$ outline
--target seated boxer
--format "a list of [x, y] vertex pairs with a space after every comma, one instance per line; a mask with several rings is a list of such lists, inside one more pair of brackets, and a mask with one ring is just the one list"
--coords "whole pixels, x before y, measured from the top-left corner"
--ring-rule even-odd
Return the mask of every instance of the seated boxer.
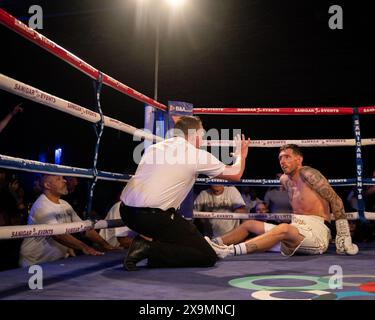
[[[358, 247], [352, 243], [349, 227], [342, 201], [329, 184], [326, 178], [317, 170], [307, 166], [302, 166], [303, 156], [299, 146], [292, 144], [280, 147], [279, 158], [280, 165], [284, 173], [280, 178], [280, 182], [287, 191], [293, 211], [291, 224], [284, 223], [276, 226], [271, 224], [258, 221], [248, 221], [223, 236], [212, 241], [206, 238], [220, 258], [232, 255], [239, 255], [267, 251], [281, 241], [281, 253], [286, 256], [291, 256], [296, 253], [307, 254], [322, 254], [327, 250], [331, 237], [330, 230], [328, 226], [331, 220], [330, 214], [331, 210], [335, 218], [337, 231], [336, 240], [337, 254], [345, 254], [354, 255], [358, 253]], [[261, 235], [242, 243], [250, 231]]]

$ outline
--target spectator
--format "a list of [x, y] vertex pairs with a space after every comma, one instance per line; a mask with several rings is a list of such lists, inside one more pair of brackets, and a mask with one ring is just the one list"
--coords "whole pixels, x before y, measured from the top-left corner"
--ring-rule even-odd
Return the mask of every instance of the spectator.
[[3, 225], [11, 225], [11, 219], [17, 214], [18, 210], [18, 205], [16, 197], [14, 195], [15, 191], [18, 189], [19, 185], [14, 175], [10, 175], [7, 170], [0, 169], [0, 212], [3, 218]]
[[[231, 212], [246, 213], [246, 205], [239, 192], [234, 186], [212, 185], [210, 189], [204, 190], [199, 194], [194, 203], [194, 208], [196, 211], [217, 212]], [[198, 222], [202, 222], [203, 228], [202, 233], [210, 237], [217, 237], [230, 231], [239, 226], [241, 220], [213, 219], [202, 219]]]
[[[268, 190], [265, 195], [264, 200], [267, 204], [270, 213], [292, 213], [293, 211], [289, 201], [289, 197], [287, 191], [281, 186], [279, 187], [273, 187]], [[282, 173], [278, 173], [275, 178], [279, 180], [282, 175]]]
[[[371, 185], [373, 186], [367, 186], [364, 191], [364, 200], [365, 202], [366, 210], [371, 212], [375, 212], [375, 185]], [[372, 173], [372, 178], [375, 178], [375, 169]]]
[[356, 195], [356, 190], [354, 187], [350, 192], [346, 199], [348, 204], [350, 208], [350, 210], [353, 210], [358, 211], [358, 201]]
[[23, 108], [21, 107], [22, 103], [16, 105], [11, 112], [8, 113], [0, 122], [0, 133], [2, 132], [9, 123], [13, 117], [19, 113], [23, 112]]
[[[120, 247], [125, 248], [129, 248], [130, 245], [133, 239], [136, 235], [136, 233], [130, 230], [128, 227], [124, 226], [124, 227], [101, 229], [99, 235], [104, 239], [112, 246], [118, 248]], [[105, 220], [121, 219], [120, 212], [120, 207], [121, 201], [116, 202], [106, 215]]]
[[257, 195], [256, 191], [248, 186], [244, 186], [246, 187], [242, 187], [242, 191], [241, 195], [246, 205], [246, 212], [251, 212], [255, 207], [257, 203], [261, 201], [257, 196]]
[[[365, 207], [366, 211], [373, 212], [375, 212], [375, 186], [365, 186], [363, 192], [363, 198], [365, 203]], [[358, 211], [358, 202], [356, 194], [356, 188], [353, 188], [349, 194], [347, 198], [347, 202], [352, 210]], [[372, 174], [372, 178], [375, 178], [375, 169]]]
[[[17, 206], [17, 202], [10, 190], [11, 180], [10, 176], [6, 170], [0, 169], [0, 226], [5, 226], [16, 225], [20, 224], [21, 220], [20, 212]], [[18, 267], [19, 252], [22, 240], [20, 239], [12, 239], [10, 240], [0, 240], [0, 250], [1, 254], [0, 265], [0, 271], [11, 269]]]
[[19, 180], [15, 174], [13, 174], [10, 182], [9, 183], [9, 190], [11, 194], [15, 200], [17, 205], [17, 208], [19, 211], [24, 213], [27, 212], [27, 206], [25, 202], [25, 193], [23, 188]]
[[41, 176], [38, 173], [38, 176], [37, 174], [32, 182], [32, 188], [28, 194], [27, 195], [27, 199], [26, 203], [27, 203], [28, 210], [29, 212], [31, 208], [33, 203], [35, 202], [42, 192], [40, 181]]
[[261, 201], [256, 204], [255, 211], [258, 214], [266, 214], [266, 216], [269, 212], [267, 204], [265, 201]]
[[85, 218], [84, 217], [86, 207], [88, 190], [87, 192], [80, 182], [77, 177], [66, 177], [68, 192], [68, 194], [63, 196], [62, 199], [68, 202], [81, 219]]
[[[82, 221], [70, 205], [65, 201], [61, 199], [61, 195], [66, 195], [68, 191], [66, 181], [62, 176], [50, 175], [43, 175], [40, 181], [40, 185], [43, 191], [31, 208], [28, 221], [28, 225], [37, 224], [52, 224], [78, 222]], [[103, 253], [98, 251], [79, 240], [71, 234], [65, 234], [63, 235], [57, 235], [50, 237], [44, 237], [28, 238], [24, 239], [21, 247], [20, 258], [20, 264], [24, 266], [57, 260], [71, 255], [75, 255], [72, 249], [79, 250], [88, 255], [102, 255]], [[94, 230], [90, 230], [86, 232], [86, 237], [100, 246], [100, 248], [107, 251], [115, 248], [109, 244]]]

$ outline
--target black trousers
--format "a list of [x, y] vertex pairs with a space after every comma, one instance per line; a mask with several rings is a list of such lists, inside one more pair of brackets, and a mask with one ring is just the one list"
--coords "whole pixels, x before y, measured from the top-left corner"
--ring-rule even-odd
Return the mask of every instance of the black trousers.
[[190, 222], [185, 220], [180, 214], [176, 213], [174, 209], [170, 209], [166, 211], [160, 209], [150, 208], [140, 208], [127, 206], [122, 203], [120, 206], [120, 212], [123, 222], [131, 229], [145, 236], [152, 238], [151, 247], [148, 262], [148, 267], [210, 267], [214, 265], [217, 260], [216, 254], [194, 225]]

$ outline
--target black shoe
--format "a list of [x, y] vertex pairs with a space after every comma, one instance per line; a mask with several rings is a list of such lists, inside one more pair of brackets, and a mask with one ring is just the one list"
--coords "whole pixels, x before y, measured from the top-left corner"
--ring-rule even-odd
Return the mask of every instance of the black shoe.
[[139, 269], [136, 266], [137, 263], [142, 260], [148, 258], [149, 252], [150, 246], [151, 248], [150, 242], [138, 235], [133, 240], [128, 250], [128, 252], [123, 264], [125, 269], [128, 271], [135, 271]]

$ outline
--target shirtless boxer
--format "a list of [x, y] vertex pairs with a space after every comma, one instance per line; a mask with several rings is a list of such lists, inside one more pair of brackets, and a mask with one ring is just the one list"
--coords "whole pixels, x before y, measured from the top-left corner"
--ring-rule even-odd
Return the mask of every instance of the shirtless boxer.
[[[345, 254], [354, 255], [358, 253], [358, 247], [352, 241], [342, 201], [329, 184], [326, 178], [317, 170], [307, 166], [302, 166], [303, 156], [298, 146], [293, 144], [289, 144], [280, 147], [279, 158], [280, 165], [284, 173], [280, 178], [280, 182], [287, 191], [293, 211], [292, 220], [290, 224], [283, 223], [277, 226], [259, 221], [248, 221], [242, 224], [237, 228], [214, 241], [207, 239], [217, 254], [221, 258], [232, 255], [238, 255], [266, 251], [281, 242], [281, 253], [286, 256], [291, 256], [296, 252], [304, 254], [322, 254], [327, 250], [331, 236], [328, 226], [331, 220], [330, 211], [334, 214], [337, 232], [336, 239], [336, 250], [338, 254]], [[250, 231], [261, 235], [244, 242]]]

